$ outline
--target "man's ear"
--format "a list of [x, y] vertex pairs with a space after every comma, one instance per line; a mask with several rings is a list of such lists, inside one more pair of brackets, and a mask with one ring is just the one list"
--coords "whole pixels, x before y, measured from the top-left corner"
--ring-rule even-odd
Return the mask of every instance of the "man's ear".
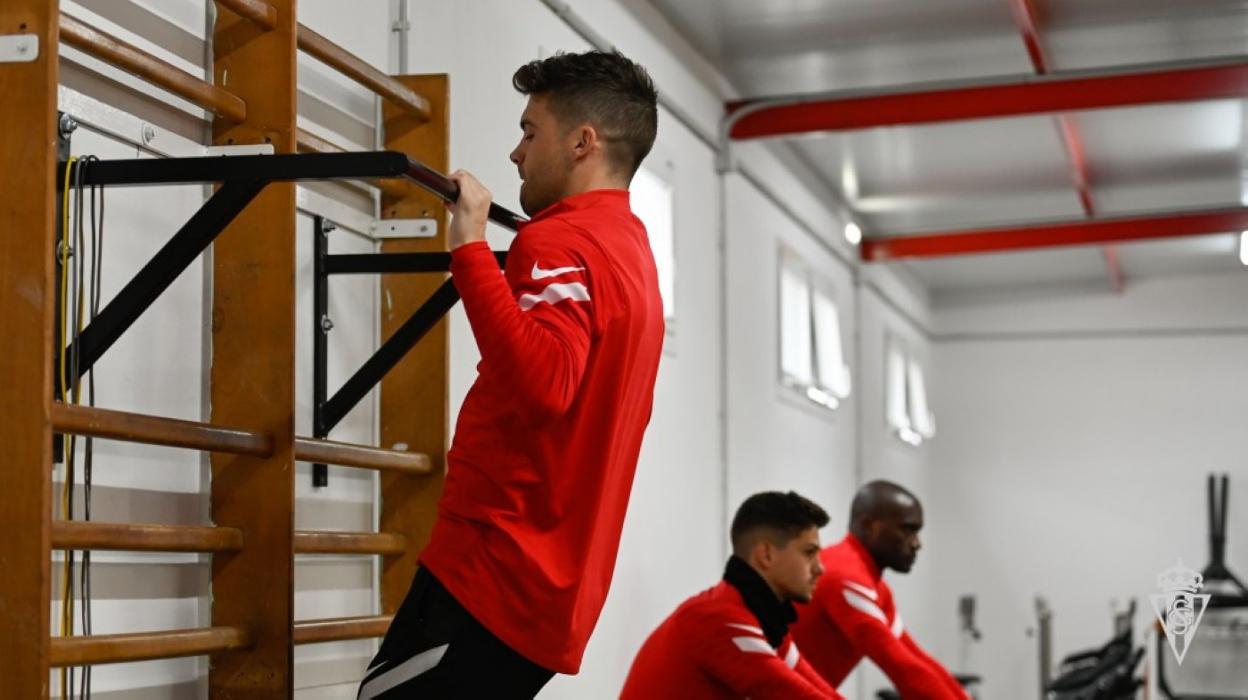
[[597, 146], [599, 141], [596, 129], [591, 125], [587, 123], [582, 125], [575, 130], [576, 138], [574, 149], [577, 157], [584, 157], [593, 151]]
[[761, 537], [755, 546], [756, 558], [760, 565], [764, 567], [770, 567], [774, 561], [776, 554], [776, 549], [774, 544], [766, 537]]
[[869, 518], [866, 522], [866, 531], [870, 540], [873, 541], [877, 539], [881, 525], [881, 521], [876, 518]]

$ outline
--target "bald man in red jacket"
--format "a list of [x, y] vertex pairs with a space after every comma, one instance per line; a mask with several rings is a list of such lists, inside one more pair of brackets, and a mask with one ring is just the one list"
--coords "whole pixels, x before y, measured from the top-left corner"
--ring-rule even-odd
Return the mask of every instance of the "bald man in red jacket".
[[910, 571], [920, 548], [918, 534], [923, 524], [922, 508], [917, 498], [903, 487], [886, 481], [874, 481], [859, 489], [851, 506], [850, 531], [842, 541], [823, 550], [820, 558], [825, 571], [809, 604], [798, 606], [798, 620], [792, 632], [813, 667], [834, 687], [842, 683], [864, 656], [871, 659], [889, 678], [904, 700], [964, 700], [970, 696], [947, 670], [918, 645], [907, 632], [889, 586], [882, 577], [885, 570], [890, 568], [903, 573]]

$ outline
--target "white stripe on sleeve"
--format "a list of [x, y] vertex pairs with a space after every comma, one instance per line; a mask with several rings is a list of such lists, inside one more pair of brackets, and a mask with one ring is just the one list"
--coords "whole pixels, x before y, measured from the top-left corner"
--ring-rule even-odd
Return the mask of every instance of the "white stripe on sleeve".
[[873, 602], [855, 591], [848, 589], [844, 589], [843, 594], [845, 599], [850, 606], [876, 619], [887, 627], [888, 621], [882, 610]]
[[800, 657], [797, 646], [795, 642], [790, 641], [789, 649], [787, 653], [786, 652], [785, 662], [789, 667], [795, 669], [799, 661]]
[[740, 636], [733, 638], [733, 642], [742, 652], [774, 655], [775, 651], [766, 640], [756, 637]]
[[904, 632], [904, 628], [900, 611], [896, 611], [893, 623], [891, 629], [893, 636], [897, 638], [900, 638]]
[[878, 601], [878, 594], [876, 590], [867, 586], [851, 581], [847, 580], [843, 582], [845, 586], [850, 588], [858, 592], [874, 601]]
[[553, 283], [545, 287], [540, 294], [522, 294], [518, 300], [521, 310], [528, 311], [540, 303], [554, 304], [566, 300], [586, 302], [590, 301], [588, 290], [583, 283], [577, 282], [570, 283]]

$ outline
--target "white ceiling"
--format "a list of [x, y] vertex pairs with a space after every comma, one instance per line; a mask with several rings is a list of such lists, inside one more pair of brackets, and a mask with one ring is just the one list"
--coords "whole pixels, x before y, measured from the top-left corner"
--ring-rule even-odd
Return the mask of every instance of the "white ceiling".
[[[970, 82], [1035, 74], [1007, 0], [649, 0], [745, 97], [869, 88], [899, 90], [934, 81]], [[800, 136], [789, 139], [798, 152], [847, 203], [868, 236], [977, 228], [1008, 224], [1083, 217], [1066, 151], [1053, 116], [1027, 116]], [[1080, 112], [1071, 116], [1084, 144], [1093, 205], [1097, 216], [1241, 204], [1245, 120], [1243, 100], [1223, 100]], [[1248, 3], [1241, 0], [1035, 0], [1044, 52], [1054, 72], [1245, 57], [1248, 53]], [[902, 262], [938, 295], [1009, 284], [1109, 283], [1103, 252], [1095, 246]], [[1235, 235], [1230, 234], [1118, 245], [1124, 278], [1239, 270]]]

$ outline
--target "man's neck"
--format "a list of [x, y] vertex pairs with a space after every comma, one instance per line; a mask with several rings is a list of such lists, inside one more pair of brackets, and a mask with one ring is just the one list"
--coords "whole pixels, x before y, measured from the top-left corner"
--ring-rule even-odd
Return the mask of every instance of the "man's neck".
[[781, 604], [789, 602], [789, 600], [782, 592], [773, 581], [768, 578], [765, 574], [756, 567], [750, 562], [749, 561], [751, 567], [767, 585], [777, 599]]
[[761, 627], [770, 644], [777, 648], [787, 633], [788, 625], [796, 619], [796, 614], [791, 603], [777, 594], [774, 587], [748, 561], [735, 556], [730, 559], [725, 571], [724, 580], [737, 589], [747, 606], [759, 621]]
[[878, 575], [882, 576], [886, 569], [878, 560], [867, 545], [864, 537], [851, 529], [850, 536], [854, 538], [859, 546], [866, 555], [869, 562], [873, 564]]
[[615, 189], [627, 190], [629, 182], [610, 173], [597, 169], [579, 169], [574, 171], [569, 175], [568, 185], [562, 198], [566, 198], [594, 190]]

